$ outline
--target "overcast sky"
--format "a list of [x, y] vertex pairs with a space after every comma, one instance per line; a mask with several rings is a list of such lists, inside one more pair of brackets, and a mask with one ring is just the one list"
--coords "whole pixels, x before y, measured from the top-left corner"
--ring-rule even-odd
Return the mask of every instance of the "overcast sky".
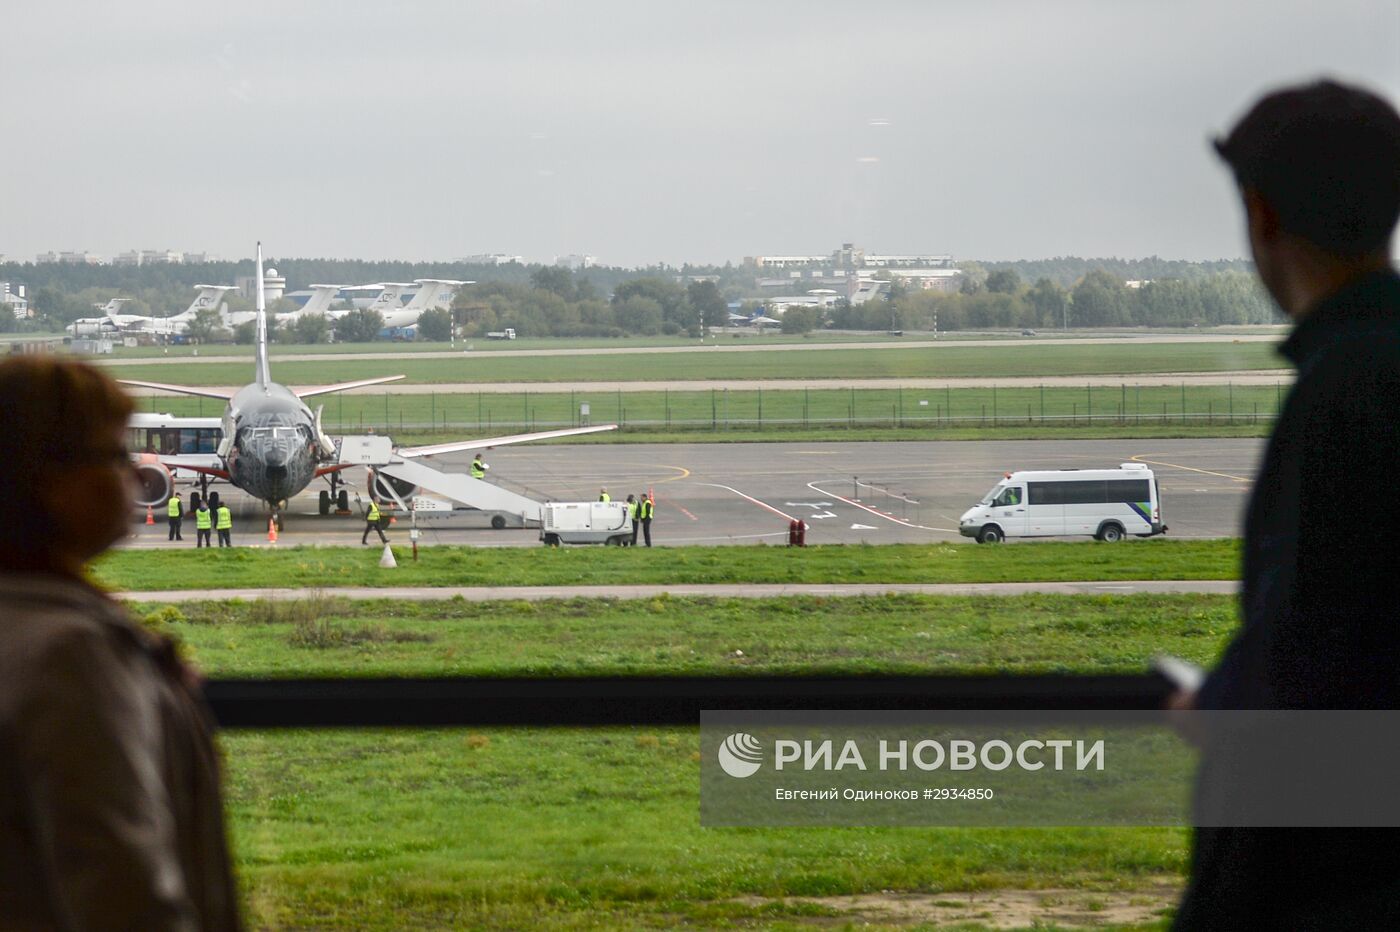
[[1231, 184], [1205, 145], [1267, 87], [1330, 73], [1400, 98], [1400, 5], [1393, 0], [1005, 2], [436, 2], [360, 4], [53, 0], [9, 5], [0, 20], [0, 255], [29, 262], [41, 250], [84, 249], [109, 256], [134, 247], [213, 252], [223, 258], [246, 257], [259, 237], [276, 256], [443, 259], [496, 251], [540, 261], [583, 252], [611, 265], [738, 261], [745, 255], [827, 253], [849, 241], [875, 252], [950, 253], [959, 258], [1006, 259], [1074, 255], [1202, 259], [1240, 256], [1245, 247]]

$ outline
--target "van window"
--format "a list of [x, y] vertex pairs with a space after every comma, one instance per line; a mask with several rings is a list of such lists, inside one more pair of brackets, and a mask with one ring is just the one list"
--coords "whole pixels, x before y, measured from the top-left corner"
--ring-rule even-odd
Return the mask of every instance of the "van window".
[[1150, 501], [1149, 479], [1136, 480], [1085, 480], [1034, 482], [1029, 483], [1029, 505], [1129, 503]]
[[1022, 489], [1019, 487], [1007, 487], [993, 503], [996, 506], [1012, 506], [1021, 504], [1022, 498]]

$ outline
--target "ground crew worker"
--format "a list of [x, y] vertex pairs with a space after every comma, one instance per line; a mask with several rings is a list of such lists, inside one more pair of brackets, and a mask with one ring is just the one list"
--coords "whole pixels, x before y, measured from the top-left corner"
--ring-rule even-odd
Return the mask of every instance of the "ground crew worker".
[[633, 494], [629, 494], [626, 499], [628, 506], [628, 512], [631, 522], [632, 531], [630, 545], [635, 547], [637, 542], [638, 534], [640, 527], [639, 505]]
[[207, 503], [202, 501], [196, 513], [197, 547], [213, 546], [211, 542], [212, 515], [208, 508]]
[[603, 487], [600, 491], [598, 502], [610, 502], [611, 500], [606, 488], [607, 487]]
[[[654, 510], [654, 498], [643, 496], [638, 504], [642, 528], [646, 545], [649, 549], [652, 545], [651, 534], [651, 526]], [[634, 543], [635, 541], [635, 529], [634, 531]]]
[[482, 461], [482, 456], [478, 452], [470, 466], [470, 474], [473, 479], [484, 480], [486, 472], [490, 467]]
[[381, 542], [388, 543], [387, 538], [380, 526], [381, 514], [376, 502], [371, 497], [365, 517], [366, 523], [362, 538], [362, 545], [367, 544], [367, 538], [370, 530], [374, 530], [380, 538]]
[[169, 526], [169, 540], [174, 541], [183, 540], [181, 532], [181, 526], [183, 514], [183, 504], [179, 492], [175, 490], [169, 500], [167, 513]]
[[231, 547], [231, 511], [227, 504], [221, 502], [216, 513], [216, 529], [218, 533], [218, 542], [220, 547]]

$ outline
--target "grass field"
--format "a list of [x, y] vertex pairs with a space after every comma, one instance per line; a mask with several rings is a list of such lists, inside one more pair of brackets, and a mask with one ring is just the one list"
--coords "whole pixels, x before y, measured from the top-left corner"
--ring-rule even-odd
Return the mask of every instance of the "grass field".
[[[509, 357], [464, 353], [461, 358], [404, 359], [391, 361], [344, 358], [322, 361], [294, 361], [275, 366], [275, 378], [289, 385], [315, 385], [389, 374], [404, 374], [410, 381], [422, 383], [689, 380], [957, 377], [1064, 376], [1277, 369], [1283, 366], [1273, 346], [1267, 343], [1076, 345], [1009, 343], [1004, 347], [945, 346], [880, 350], [835, 347], [807, 352], [729, 352], [721, 345], [706, 353], [668, 353], [660, 349], [622, 355]], [[193, 385], [237, 385], [249, 380], [247, 363], [192, 362], [185, 364], [145, 365], [136, 362], [108, 367], [114, 377]]]
[[112, 550], [94, 565], [94, 577], [103, 587], [131, 591], [220, 587], [493, 586], [509, 579], [511, 585], [593, 585], [723, 583], [959, 583], [1025, 581], [1216, 579], [1238, 579], [1239, 545], [1234, 539], [1181, 541], [1160, 538], [1114, 544], [1092, 542], [1043, 542], [991, 548], [974, 544], [842, 545], [765, 549], [763, 560], [739, 559], [731, 547], [642, 548], [516, 548], [424, 547], [417, 562], [403, 559], [395, 570], [379, 569], [377, 549], [351, 547], [235, 548], [227, 550]]
[[[1115, 890], [1130, 898], [1182, 875], [1186, 853], [1186, 832], [1175, 829], [708, 829], [698, 826], [698, 733], [692, 728], [232, 732], [224, 737], [237, 859], [253, 927], [320, 929], [478, 928], [482, 929], [747, 928], [909, 928], [874, 909], [854, 914], [827, 898], [898, 890], [966, 901], [974, 890], [1065, 889], [1091, 913]], [[317, 599], [296, 603], [191, 603], [178, 607], [135, 606], [179, 637], [211, 676], [284, 675], [805, 672], [1138, 671], [1161, 649], [1204, 663], [1216, 656], [1234, 624], [1234, 601], [1224, 596], [952, 598], [900, 596], [854, 599], [707, 600], [659, 599], [638, 605], [579, 599], [547, 604], [354, 603]]]
[[[473, 352], [605, 348], [655, 348], [696, 346], [699, 340], [682, 336], [627, 336], [616, 338], [522, 337], [510, 342], [479, 337], [460, 339], [454, 343], [429, 341], [317, 344], [272, 344], [272, 355], [322, 355], [396, 352], [409, 353], [458, 351], [470, 345]], [[1019, 330], [939, 332], [906, 331], [900, 338], [881, 331], [818, 331], [800, 335], [769, 331], [761, 333], [719, 330], [705, 338], [707, 344], [776, 346], [792, 344], [903, 343], [936, 339], [941, 342], [997, 340], [1026, 343]], [[1090, 338], [1137, 338], [1145, 340], [1178, 334], [1253, 335], [1273, 332], [1282, 339], [1287, 327], [1238, 326], [1201, 329], [1138, 329], [1043, 331], [1035, 338], [1038, 342]], [[116, 348], [122, 358], [191, 357], [197, 348], [202, 356], [252, 356], [252, 345], [218, 344], [197, 347], [189, 345]]]
[[[887, 389], [647, 391], [597, 391], [446, 394], [339, 394], [324, 399], [324, 423], [330, 431], [361, 431], [369, 427], [396, 436], [425, 430], [492, 432], [578, 426], [580, 405], [589, 404], [591, 424], [614, 423], [651, 435], [659, 431], [682, 431], [708, 438], [739, 430], [822, 431], [878, 428], [899, 431], [1014, 428], [1061, 436], [1064, 429], [1097, 426], [1118, 436], [1128, 428], [1160, 434], [1184, 427], [1267, 427], [1290, 386], [1282, 379], [1275, 385], [1136, 386], [1127, 381], [1117, 386], [996, 387], [951, 389]], [[183, 396], [142, 399], [142, 409], [182, 415], [215, 416], [223, 410], [219, 400]]]

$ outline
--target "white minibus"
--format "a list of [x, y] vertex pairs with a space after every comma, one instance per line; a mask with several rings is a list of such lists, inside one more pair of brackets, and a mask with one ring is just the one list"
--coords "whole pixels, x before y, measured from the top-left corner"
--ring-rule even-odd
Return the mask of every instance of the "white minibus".
[[1090, 535], [1101, 541], [1117, 542], [1127, 535], [1148, 537], [1168, 531], [1161, 519], [1161, 499], [1155, 475], [1146, 465], [1126, 462], [1116, 469], [1021, 471], [1009, 473], [979, 503], [960, 516], [960, 535], [974, 538], [980, 543], [997, 543], [1008, 537], [1036, 537]]

